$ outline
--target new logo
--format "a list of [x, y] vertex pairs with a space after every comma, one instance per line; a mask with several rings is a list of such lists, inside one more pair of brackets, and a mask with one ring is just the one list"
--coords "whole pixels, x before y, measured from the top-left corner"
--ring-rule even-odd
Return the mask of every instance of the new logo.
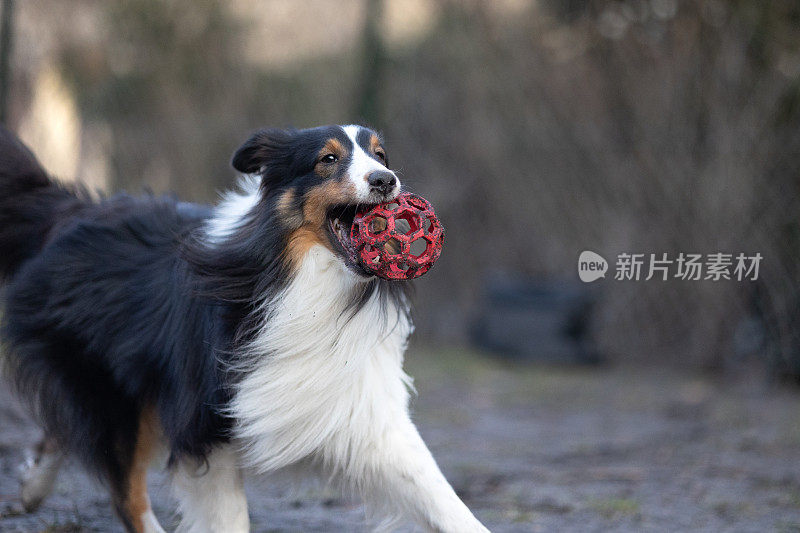
[[600, 278], [604, 278], [608, 268], [608, 263], [603, 257], [596, 253], [588, 250], [582, 252], [579, 257], [578, 264], [578, 274], [582, 282], [592, 282]]

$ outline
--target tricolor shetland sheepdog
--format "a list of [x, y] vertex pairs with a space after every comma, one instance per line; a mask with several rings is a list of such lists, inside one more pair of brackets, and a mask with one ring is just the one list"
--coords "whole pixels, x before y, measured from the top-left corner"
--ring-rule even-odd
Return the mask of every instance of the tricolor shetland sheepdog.
[[235, 152], [231, 165], [243, 175], [238, 189], [212, 208], [165, 198], [119, 195], [98, 201], [79, 187], [59, 184], [49, 178], [30, 151], [8, 132], [0, 131], [0, 270], [5, 284], [2, 334], [4, 368], [20, 397], [28, 401], [45, 434], [37, 459], [23, 478], [22, 500], [33, 510], [49, 492], [63, 457], [72, 455], [107, 484], [117, 514], [129, 532], [163, 531], [151, 511], [145, 475], [159, 448], [165, 450], [184, 531], [243, 532], [250, 529], [241, 468], [270, 472], [299, 464], [360, 493], [384, 527], [407, 517], [428, 530], [458, 533], [485, 531], [446, 481], [410, 419], [408, 409], [410, 378], [402, 371], [403, 351], [412, 328], [404, 285], [376, 279], [348, 258], [349, 230], [357, 206], [394, 199], [402, 186], [389, 167], [381, 138], [369, 129], [352, 125], [295, 130], [259, 130]]

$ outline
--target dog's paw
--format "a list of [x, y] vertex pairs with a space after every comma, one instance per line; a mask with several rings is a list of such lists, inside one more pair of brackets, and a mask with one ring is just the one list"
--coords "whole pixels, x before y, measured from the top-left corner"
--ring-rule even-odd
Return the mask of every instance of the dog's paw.
[[20, 495], [23, 508], [28, 513], [36, 511], [47, 496], [51, 493], [63, 459], [62, 453], [56, 452], [51, 452], [38, 455], [28, 454], [24, 462], [20, 467], [20, 474], [21, 486]]

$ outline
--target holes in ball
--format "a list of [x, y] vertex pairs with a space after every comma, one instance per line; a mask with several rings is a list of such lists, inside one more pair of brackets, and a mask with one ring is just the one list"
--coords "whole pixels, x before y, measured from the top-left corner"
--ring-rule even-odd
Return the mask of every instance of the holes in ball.
[[423, 228], [426, 233], [429, 232], [429, 231], [432, 226], [433, 225], [431, 220], [427, 217], [426, 216], [423, 220]]
[[398, 210], [393, 217], [395, 229], [398, 232], [406, 235], [417, 232], [420, 228], [420, 218], [417, 212], [411, 209], [405, 208]]
[[401, 246], [399, 241], [394, 238], [391, 238], [385, 242], [383, 246], [384, 251], [389, 254], [396, 255], [400, 254], [401, 250]]
[[410, 247], [410, 254], [414, 257], [419, 257], [425, 253], [427, 249], [428, 245], [427, 240], [420, 238], [411, 242]]
[[405, 218], [395, 218], [395, 230], [403, 234], [407, 234], [411, 232], [411, 225], [409, 221]]
[[385, 209], [392, 210], [393, 210], [399, 207], [399, 205], [397, 202], [393, 202], [391, 203], [386, 204], [383, 206]]
[[383, 232], [387, 228], [388, 224], [387, 219], [380, 217], [376, 216], [376, 217], [372, 219], [369, 223], [369, 232], [373, 234], [377, 234]]

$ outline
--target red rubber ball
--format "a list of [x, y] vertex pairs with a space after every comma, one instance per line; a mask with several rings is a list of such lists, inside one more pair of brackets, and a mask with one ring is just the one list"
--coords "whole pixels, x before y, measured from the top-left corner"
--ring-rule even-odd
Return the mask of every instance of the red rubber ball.
[[444, 229], [434, 212], [430, 203], [422, 197], [408, 193], [401, 193], [396, 199], [375, 206], [368, 210], [357, 212], [351, 228], [351, 241], [356, 260], [367, 270], [382, 278], [390, 280], [406, 280], [418, 277], [426, 273], [440, 256], [444, 238]]

